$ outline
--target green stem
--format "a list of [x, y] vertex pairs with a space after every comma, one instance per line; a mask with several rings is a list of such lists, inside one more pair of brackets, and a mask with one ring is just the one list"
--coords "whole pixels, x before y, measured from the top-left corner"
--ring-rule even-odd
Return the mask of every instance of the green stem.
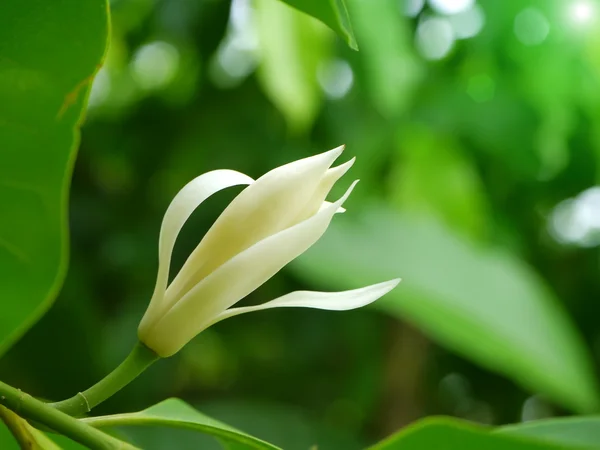
[[15, 413], [43, 424], [55, 431], [62, 434], [83, 445], [91, 449], [103, 450], [130, 449], [135, 449], [136, 447], [119, 440], [78, 420], [19, 390], [0, 381], [0, 404], [7, 407]]
[[115, 369], [103, 379], [85, 391], [81, 392], [70, 398], [59, 402], [48, 404], [52, 407], [72, 416], [79, 417], [91, 411], [91, 409], [109, 398], [132, 381], [148, 367], [154, 362], [159, 359], [159, 356], [143, 344], [138, 342], [126, 359]]

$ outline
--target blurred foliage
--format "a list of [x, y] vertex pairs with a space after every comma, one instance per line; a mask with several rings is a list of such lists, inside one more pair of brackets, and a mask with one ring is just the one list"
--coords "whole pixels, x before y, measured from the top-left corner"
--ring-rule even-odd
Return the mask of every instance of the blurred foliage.
[[[0, 377], [36, 395], [61, 399], [87, 387], [119, 363], [136, 340], [135, 329], [152, 292], [157, 263], [157, 239], [162, 215], [176, 191], [199, 173], [218, 168], [232, 168], [256, 177], [275, 166], [346, 143], [348, 156], [358, 156], [351, 173], [362, 180], [342, 215], [315, 249], [250, 296], [248, 302], [261, 302], [295, 289], [343, 289], [400, 275], [405, 281], [380, 307], [342, 313], [305, 310], [269, 311], [228, 320], [206, 331], [176, 356], [160, 363], [97, 410], [99, 414], [140, 410], [169, 396], [179, 396], [209, 415], [285, 449], [360, 448], [427, 414], [446, 414], [482, 423], [501, 424], [564, 414], [563, 407], [582, 411], [597, 408], [598, 318], [600, 219], [599, 161], [600, 157], [600, 5], [590, 0], [413, 0], [347, 1], [360, 52], [353, 51], [329, 29], [283, 4], [240, 0], [114, 0], [112, 4], [112, 37], [106, 63], [94, 81], [71, 191], [71, 263], [65, 286], [52, 310], [0, 361]], [[223, 193], [208, 201], [186, 226], [174, 251], [177, 269], [234, 193]], [[167, 448], [175, 435], [179, 442], [202, 437], [166, 434], [138, 436], [158, 448]]]

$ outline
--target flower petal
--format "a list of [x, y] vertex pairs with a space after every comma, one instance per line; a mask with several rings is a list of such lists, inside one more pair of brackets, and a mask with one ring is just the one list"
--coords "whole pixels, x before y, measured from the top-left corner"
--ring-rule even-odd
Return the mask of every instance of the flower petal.
[[335, 167], [331, 168], [326, 172], [312, 197], [294, 221], [294, 223], [298, 223], [306, 219], [316, 213], [322, 206], [325, 199], [334, 185], [351, 167], [355, 161], [354, 157], [347, 162]]
[[309, 248], [323, 235], [335, 213], [350, 194], [357, 182], [355, 181], [340, 200], [330, 205], [308, 219], [302, 222], [264, 239], [230, 259], [196, 285], [161, 317], [147, 334], [146, 344], [161, 356], [166, 357], [175, 353], [197, 334], [210, 325], [218, 315], [257, 288], [274, 275], [284, 266]]
[[250, 185], [254, 180], [245, 174], [231, 170], [216, 170], [204, 174], [197, 177], [184, 186], [173, 199], [164, 216], [161, 227], [159, 238], [159, 265], [155, 289], [149, 306], [140, 325], [140, 330], [145, 329], [153, 319], [163, 308], [161, 304], [168, 280], [171, 256], [176, 239], [181, 229], [194, 210], [204, 201], [213, 194], [223, 189], [237, 185]]
[[245, 250], [261, 240], [291, 226], [298, 215], [314, 195], [328, 169], [343, 150], [343, 146], [330, 151], [281, 166], [265, 174], [235, 198], [216, 221], [190, 256], [169, 287], [167, 295], [171, 298], [178, 298], [183, 295], [215, 269], [237, 254]]
[[377, 300], [397, 286], [401, 280], [399, 279], [392, 280], [357, 289], [338, 292], [328, 292], [296, 291], [282, 296], [266, 303], [254, 306], [232, 308], [225, 311], [219, 315], [213, 323], [241, 314], [279, 307], [304, 307], [328, 310], [341, 311], [359, 308], [367, 305]]

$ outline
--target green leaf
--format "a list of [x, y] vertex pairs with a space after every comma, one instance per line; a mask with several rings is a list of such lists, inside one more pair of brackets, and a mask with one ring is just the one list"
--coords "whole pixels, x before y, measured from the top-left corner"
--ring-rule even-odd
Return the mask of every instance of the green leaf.
[[351, 223], [340, 217], [319, 242], [292, 266], [312, 280], [318, 280], [336, 289], [354, 287], [397, 277], [404, 279], [401, 285], [376, 304], [390, 314], [411, 321], [440, 343], [474, 360], [484, 366], [513, 378], [531, 390], [543, 393], [577, 411], [592, 411], [598, 407], [598, 395], [589, 356], [579, 335], [565, 313], [538, 275], [521, 260], [506, 251], [478, 246], [447, 229], [435, 220], [397, 214], [385, 209], [369, 208], [360, 212], [361, 223]]
[[369, 450], [427, 450], [431, 449], [442, 450], [566, 450], [575, 448], [555, 445], [527, 438], [521, 438], [496, 434], [492, 434], [489, 429], [477, 426], [464, 422], [448, 418], [427, 418], [412, 425], [370, 448]]
[[421, 78], [423, 70], [419, 61], [416, 57], [414, 51], [413, 39], [414, 33], [407, 20], [400, 15], [398, 9], [398, 1], [392, 0], [367, 1], [363, 0], [349, 0], [348, 5], [353, 18], [358, 38], [361, 44], [361, 51], [357, 56], [360, 61], [364, 75], [365, 86], [373, 104], [381, 114], [393, 120], [405, 112], [410, 105], [418, 83]]
[[541, 440], [563, 445], [567, 445], [578, 448], [591, 449], [600, 449], [600, 417], [596, 416], [594, 417], [572, 417], [551, 419], [547, 419], [500, 427], [494, 430], [495, 433], [518, 436], [529, 436]]
[[397, 143], [399, 148], [395, 170], [390, 178], [390, 184], [393, 190], [394, 200], [406, 210], [413, 211], [418, 214], [426, 212], [437, 217], [454, 230], [458, 230], [475, 239], [481, 237], [486, 227], [489, 207], [484, 194], [484, 187], [471, 159], [453, 136], [442, 134], [429, 127], [416, 123], [411, 125], [398, 134]]
[[322, 94], [317, 78], [318, 66], [325, 58], [330, 47], [329, 32], [321, 23], [281, 3], [270, 0], [255, 1], [255, 8], [258, 25], [260, 64], [258, 68], [258, 78], [265, 93], [282, 113], [293, 132], [301, 133], [310, 128], [320, 109]]
[[341, 36], [352, 49], [359, 50], [350, 21], [347, 8], [344, 0], [281, 0], [291, 6], [309, 15], [314, 17], [324, 23]]
[[67, 258], [67, 207], [69, 182], [79, 137], [79, 127], [91, 81], [99, 66], [107, 45], [108, 25], [107, 5], [105, 0], [64, 0], [50, 4], [44, 0], [4, 0], [0, 17], [0, 202], [2, 213], [0, 226], [0, 354], [25, 332], [48, 308], [57, 294], [66, 272]]
[[278, 450], [277, 447], [211, 418], [199, 412], [181, 400], [172, 398], [139, 412], [89, 418], [84, 421], [96, 427], [137, 426], [160, 426], [192, 429], [210, 435], [238, 448]]

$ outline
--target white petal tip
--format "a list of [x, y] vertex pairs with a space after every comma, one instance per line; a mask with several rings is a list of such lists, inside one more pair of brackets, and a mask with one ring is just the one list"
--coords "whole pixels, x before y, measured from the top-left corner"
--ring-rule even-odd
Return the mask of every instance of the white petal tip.
[[336, 158], [341, 155], [345, 148], [345, 145], [342, 145], [325, 152], [325, 154], [330, 154]]
[[344, 202], [345, 202], [352, 192], [354, 188], [359, 181], [360, 180], [355, 180], [350, 186], [342, 197], [337, 201], [334, 203], [337, 211], [337, 208], [341, 207]]
[[389, 287], [389, 291], [388, 292], [395, 288], [402, 280], [401, 278], [397, 278], [386, 282], [382, 283], [382, 285], [388, 285], [385, 287]]
[[332, 169], [335, 169], [340, 171], [343, 173], [347, 172], [352, 166], [355, 162], [356, 161], [356, 157], [353, 157], [348, 161], [337, 166]]

